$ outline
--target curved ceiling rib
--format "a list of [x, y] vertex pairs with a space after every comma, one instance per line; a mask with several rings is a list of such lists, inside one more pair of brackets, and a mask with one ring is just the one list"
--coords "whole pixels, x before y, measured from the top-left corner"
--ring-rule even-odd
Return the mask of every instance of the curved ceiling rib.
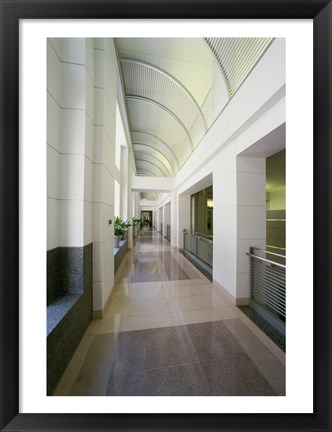
[[[132, 134], [132, 135], [141, 134], [146, 135], [154, 140], [158, 140], [158, 142], [162, 143], [172, 155], [174, 157], [174, 161], [176, 162], [178, 171], [180, 168], [180, 164], [178, 159], [175, 153], [169, 145], [159, 137], [150, 133], [145, 131], [131, 130]], [[135, 137], [134, 139], [133, 143], [135, 141]], [[165, 156], [165, 157], [167, 156], [163, 153]], [[149, 146], [150, 144], [152, 148], [152, 146], [150, 143]]]
[[143, 174], [148, 174], [148, 177], [155, 177], [155, 173], [153, 173], [153, 172], [146, 169], [142, 169], [138, 170], [138, 176], [143, 176]]
[[[172, 152], [168, 149], [171, 149], [175, 153], [181, 167], [182, 165], [183, 155], [192, 154], [192, 147], [186, 132], [175, 119], [163, 110], [153, 104], [149, 104], [133, 99], [127, 99], [126, 104], [130, 120], [131, 130], [145, 132], [145, 135], [139, 135], [140, 141], [156, 144], [156, 140], [152, 140], [152, 135], [158, 137], [166, 146], [158, 141], [158, 146], [163, 153], [167, 154], [169, 159], [173, 160]], [[131, 133], [131, 138], [136, 139], [139, 133], [139, 132]]]
[[[146, 163], [153, 166], [163, 175], [160, 176], [164, 177], [167, 177], [160, 167], [159, 167], [154, 163], [150, 161], [144, 159], [136, 158], [136, 162]], [[138, 165], [138, 171], [140, 169]], [[137, 164], [139, 165], [141, 164]]]
[[158, 200], [160, 196], [160, 193], [150, 192], [141, 192], [141, 197], [142, 199], [146, 199], [154, 201]]
[[132, 100], [139, 101], [141, 102], [150, 104], [157, 107], [157, 108], [161, 109], [168, 114], [175, 120], [176, 120], [185, 132], [189, 140], [191, 146], [192, 152], [194, 149], [194, 147], [192, 139], [189, 132], [186, 127], [182, 122], [176, 115], [161, 104], [153, 100], [144, 97], [131, 95], [127, 95], [124, 97], [128, 100]]
[[[143, 160], [149, 161], [149, 158], [152, 158], [153, 162], [155, 159], [156, 161], [157, 162], [163, 166], [161, 167], [166, 169], [166, 173], [168, 173], [169, 174], [165, 176], [171, 176], [171, 172], [168, 166], [163, 163], [165, 162], [162, 161], [156, 156], [149, 153], [147, 153], [140, 151], [135, 151], [135, 155], [136, 154], [138, 159]], [[141, 159], [145, 156], [146, 157], [148, 157], [148, 159]], [[160, 166], [157, 164], [156, 162], [156, 166]], [[151, 159], [150, 161], [152, 162]]]
[[[161, 158], [160, 160], [162, 163], [162, 159], [165, 159], [167, 161], [168, 165], [168, 167], [164, 162], [164, 164], [167, 168], [169, 172], [174, 174], [174, 170], [172, 166], [171, 162], [161, 151], [150, 145], [145, 143], [137, 142], [133, 141], [132, 144], [134, 149], [139, 146], [146, 147], [154, 152], [158, 153], [159, 154]], [[136, 150], [135, 153], [142, 153], [142, 151], [138, 150]], [[153, 156], [150, 151], [148, 154], [152, 156]]]
[[[205, 132], [209, 129], [203, 112], [197, 101], [189, 90], [176, 78], [168, 72], [157, 66], [142, 60], [125, 57], [121, 57], [120, 61], [123, 67], [126, 87], [126, 93], [141, 94], [142, 91], [147, 94], [141, 96], [149, 97], [151, 93], [149, 86], [142, 86], [142, 83], [146, 84], [148, 79], [150, 82], [155, 81], [160, 89], [163, 89], [162, 95], [165, 100], [165, 95], [169, 96], [168, 101], [171, 105], [175, 104], [182, 108], [185, 115], [188, 111], [188, 107], [192, 111], [189, 107], [188, 104], [195, 107], [196, 114], [199, 114], [203, 124]], [[158, 97], [158, 93], [154, 93], [153, 98]], [[182, 107], [181, 105], [186, 105]]]

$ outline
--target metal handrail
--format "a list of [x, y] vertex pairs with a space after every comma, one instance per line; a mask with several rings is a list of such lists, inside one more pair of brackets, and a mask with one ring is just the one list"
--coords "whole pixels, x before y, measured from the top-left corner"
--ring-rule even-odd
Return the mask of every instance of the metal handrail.
[[[281, 264], [271, 260], [265, 259], [267, 258], [260, 257], [256, 255], [249, 253], [247, 253], [245, 254], [251, 257], [255, 258], [264, 262], [266, 262], [274, 265], [278, 267], [286, 269], [286, 265]], [[285, 258], [284, 256], [280, 255], [281, 257]], [[269, 253], [268, 251], [267, 253]], [[276, 253], [275, 255], [277, 255]]]
[[265, 249], [254, 247], [254, 249], [259, 251], [262, 252], [272, 255], [277, 256], [283, 258], [287, 259], [286, 258], [286, 256], [284, 255], [279, 254], [265, 250]]
[[[183, 232], [183, 233], [188, 234], [202, 240], [204, 240], [210, 243], [213, 243], [213, 236], [201, 233], [193, 232], [189, 230], [184, 229]], [[212, 240], [206, 238], [201, 236], [203, 236], [210, 237]]]

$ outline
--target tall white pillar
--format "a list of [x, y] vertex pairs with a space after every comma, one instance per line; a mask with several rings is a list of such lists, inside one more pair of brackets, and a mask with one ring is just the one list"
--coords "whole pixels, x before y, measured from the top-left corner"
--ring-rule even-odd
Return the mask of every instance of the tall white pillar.
[[237, 186], [237, 232], [236, 255], [237, 266], [236, 267], [237, 276], [236, 281], [236, 291], [237, 303], [244, 302], [250, 298], [250, 264], [249, 257], [246, 255], [249, 250], [250, 246], [253, 246], [265, 248], [266, 240], [266, 183], [265, 158], [241, 157], [236, 157], [237, 176], [236, 180]]
[[178, 195], [177, 213], [178, 217], [178, 221], [175, 225], [175, 246], [179, 248], [184, 248], [183, 235], [183, 229], [190, 230], [190, 195], [183, 195]]
[[115, 171], [115, 143], [116, 121], [116, 100], [117, 70], [115, 50], [112, 39], [93, 39], [94, 47], [95, 79], [94, 88], [94, 156], [93, 177], [94, 181], [93, 200], [93, 309], [95, 318], [101, 317], [103, 308], [109, 296], [114, 283], [114, 231], [113, 224], [108, 224], [114, 217], [114, 179], [117, 175]]

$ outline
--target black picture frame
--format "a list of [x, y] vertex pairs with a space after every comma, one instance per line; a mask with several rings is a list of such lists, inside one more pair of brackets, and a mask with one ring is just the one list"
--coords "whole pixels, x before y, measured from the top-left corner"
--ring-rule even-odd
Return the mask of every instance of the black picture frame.
[[[332, 431], [331, 388], [331, 311], [331, 208], [332, 127], [331, 93], [332, 61], [332, 8], [331, 1], [321, 0], [170, 0], [84, 0], [36, 0], [0, 0], [1, 57], [0, 96], [1, 103], [0, 120], [1, 135], [0, 156], [0, 222], [0, 281], [1, 289], [0, 308], [1, 326], [0, 427], [2, 431], [174, 431], [194, 430], [201, 431], [217, 430], [224, 431]], [[72, 19], [126, 18], [199, 19], [219, 18], [228, 19], [313, 19], [314, 27], [314, 348], [314, 414], [60, 414], [19, 414], [19, 176], [19, 19]], [[305, 253], [302, 258], [305, 267]]]

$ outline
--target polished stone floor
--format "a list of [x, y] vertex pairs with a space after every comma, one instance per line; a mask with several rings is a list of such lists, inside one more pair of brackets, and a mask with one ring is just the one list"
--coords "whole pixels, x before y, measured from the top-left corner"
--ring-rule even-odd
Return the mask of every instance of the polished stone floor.
[[155, 231], [141, 234], [132, 252], [128, 252], [117, 273], [113, 292], [104, 312], [103, 319], [92, 321], [53, 395], [108, 396], [267, 396], [285, 395], [285, 354], [245, 315], [226, 298], [223, 293], [190, 263], [182, 254], [175, 250]]

